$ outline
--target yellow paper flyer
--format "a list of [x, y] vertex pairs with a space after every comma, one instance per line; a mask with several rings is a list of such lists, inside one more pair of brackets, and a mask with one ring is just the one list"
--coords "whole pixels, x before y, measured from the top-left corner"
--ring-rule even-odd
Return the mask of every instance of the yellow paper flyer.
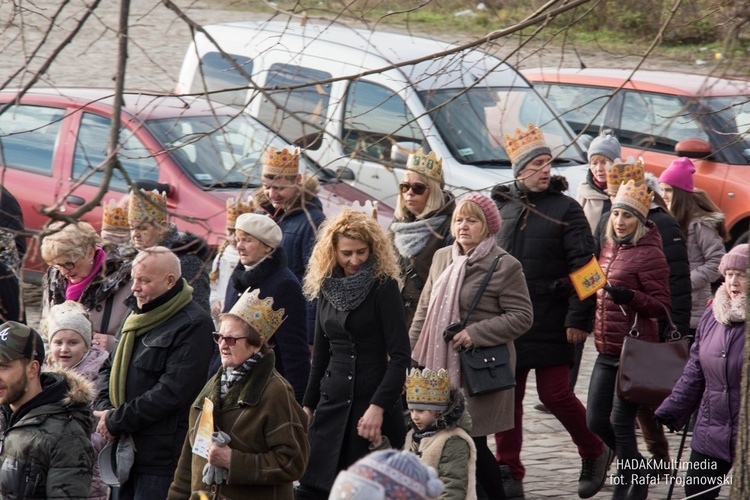
[[591, 261], [581, 268], [569, 275], [572, 283], [580, 299], [583, 300], [595, 293], [601, 288], [606, 285], [606, 277], [599, 264], [596, 257], [592, 257]]
[[211, 435], [214, 431], [213, 412], [214, 405], [210, 399], [205, 398], [203, 408], [197, 433], [193, 444], [192, 452], [204, 458], [208, 459], [208, 449], [211, 442]]

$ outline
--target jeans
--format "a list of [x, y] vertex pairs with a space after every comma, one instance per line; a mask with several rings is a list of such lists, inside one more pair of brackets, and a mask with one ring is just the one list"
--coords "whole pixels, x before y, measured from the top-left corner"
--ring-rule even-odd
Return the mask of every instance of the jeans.
[[[593, 459], [601, 455], [604, 450], [602, 441], [586, 426], [586, 409], [570, 389], [568, 382], [569, 364], [535, 369], [538, 396], [540, 400], [563, 425], [570, 435], [582, 459]], [[526, 471], [520, 459], [523, 436], [523, 403], [528, 375], [532, 368], [516, 368], [516, 377], [514, 417], [515, 428], [495, 434], [497, 452], [496, 456], [498, 463], [509, 466], [513, 479], [523, 479]]]
[[[705, 462], [715, 464], [715, 468], [710, 466], [704, 468], [700, 467], [690, 468], [686, 473], [686, 478], [713, 478], [713, 482], [707, 480], [704, 484], [700, 481], [686, 479], [685, 490], [686, 496], [692, 496], [707, 490], [722, 483], [724, 477], [732, 467], [731, 463], [702, 454], [691, 449], [690, 463]], [[697, 500], [712, 500], [717, 498], [721, 489], [720, 487], [693, 498]]]
[[130, 477], [126, 483], [119, 488], [118, 500], [163, 500], [167, 498], [168, 493], [173, 477], [171, 476], [163, 476], [140, 474], [131, 471]]

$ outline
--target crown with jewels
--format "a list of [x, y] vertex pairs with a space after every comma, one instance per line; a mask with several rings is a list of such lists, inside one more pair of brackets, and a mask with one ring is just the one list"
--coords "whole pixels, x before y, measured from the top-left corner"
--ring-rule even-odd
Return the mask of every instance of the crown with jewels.
[[436, 371], [426, 368], [422, 370], [412, 368], [407, 372], [406, 383], [406, 398], [409, 409], [417, 409], [443, 411], [447, 409], [450, 401], [450, 380], [448, 372], [442, 368]]
[[255, 204], [251, 197], [247, 198], [246, 202], [231, 197], [226, 200], [226, 229], [235, 229], [235, 224], [238, 217], [245, 213], [253, 213], [255, 210]]
[[114, 199], [110, 199], [108, 203], [103, 206], [102, 231], [121, 233], [129, 232], [130, 228], [128, 218], [128, 208], [119, 205]]
[[[521, 164], [525, 165], [531, 159], [543, 153], [550, 154], [550, 148], [546, 143], [541, 129], [531, 124], [529, 124], [526, 130], [516, 129], [515, 136], [505, 135], [504, 144], [506, 152], [509, 158], [514, 165]], [[527, 159], [527, 161], [522, 160]]]
[[426, 155], [420, 147], [417, 151], [410, 153], [407, 162], [407, 169], [423, 175], [426, 177], [436, 181], [442, 186], [443, 184], [442, 159], [438, 158], [432, 150]]
[[273, 336], [276, 331], [285, 320], [285, 309], [281, 308], [277, 311], [273, 310], [274, 297], [269, 297], [262, 299], [259, 296], [260, 289], [246, 290], [227, 314], [236, 316], [246, 323], [256, 332], [267, 341]]
[[633, 179], [636, 183], [644, 182], [645, 176], [644, 163], [640, 157], [637, 162], [632, 156], [626, 160], [616, 159], [607, 169], [607, 192], [609, 196], [616, 196], [621, 185]]
[[286, 149], [278, 150], [273, 147], [268, 147], [264, 154], [262, 172], [262, 176], [282, 176], [289, 177], [298, 175], [299, 171], [299, 159], [300, 155], [299, 150], [295, 148], [290, 151]]
[[155, 189], [151, 191], [140, 189], [142, 197], [134, 192], [131, 192], [129, 201], [128, 218], [130, 226], [136, 226], [145, 222], [151, 222], [159, 224], [164, 224], [167, 220], [167, 196], [165, 192], [160, 192]]
[[372, 217], [377, 220], [377, 211], [378, 201], [366, 200], [362, 205], [358, 200], [354, 200], [350, 208], [351, 210], [355, 211], [359, 211], [371, 216]]
[[645, 182], [637, 182], [632, 179], [620, 185], [617, 195], [612, 204], [612, 208], [623, 208], [636, 214], [642, 221], [646, 220], [653, 198], [653, 192], [651, 192]]

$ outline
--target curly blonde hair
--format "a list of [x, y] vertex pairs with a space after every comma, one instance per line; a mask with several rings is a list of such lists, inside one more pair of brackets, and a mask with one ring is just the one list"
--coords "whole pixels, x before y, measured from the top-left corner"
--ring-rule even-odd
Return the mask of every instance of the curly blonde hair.
[[323, 281], [332, 276], [334, 270], [337, 265], [336, 250], [339, 239], [344, 237], [367, 243], [374, 261], [374, 272], [375, 278], [382, 281], [390, 277], [397, 281], [400, 287], [402, 283], [396, 252], [386, 234], [376, 220], [364, 212], [353, 210], [344, 210], [337, 216], [324, 222], [318, 233], [317, 240], [308, 264], [308, 270], [303, 281], [303, 291], [310, 300], [317, 298]]
[[91, 250], [102, 243], [101, 239], [94, 228], [87, 222], [80, 221], [75, 224], [69, 224], [59, 221], [50, 225], [48, 229], [54, 231], [43, 238], [41, 246], [41, 251], [42, 257], [47, 264], [52, 265], [53, 261], [63, 258], [75, 261], [85, 256]]

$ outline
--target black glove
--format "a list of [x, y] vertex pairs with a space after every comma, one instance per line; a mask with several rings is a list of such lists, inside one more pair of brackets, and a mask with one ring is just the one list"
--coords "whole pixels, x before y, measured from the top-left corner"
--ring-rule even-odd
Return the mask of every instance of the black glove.
[[657, 423], [662, 425], [668, 428], [673, 433], [678, 431], [672, 421], [658, 416], [659, 415], [654, 415], [653, 418]]
[[614, 303], [620, 305], [629, 303], [633, 299], [635, 295], [633, 291], [626, 287], [614, 287], [606, 285], [602, 288], [610, 294]]

